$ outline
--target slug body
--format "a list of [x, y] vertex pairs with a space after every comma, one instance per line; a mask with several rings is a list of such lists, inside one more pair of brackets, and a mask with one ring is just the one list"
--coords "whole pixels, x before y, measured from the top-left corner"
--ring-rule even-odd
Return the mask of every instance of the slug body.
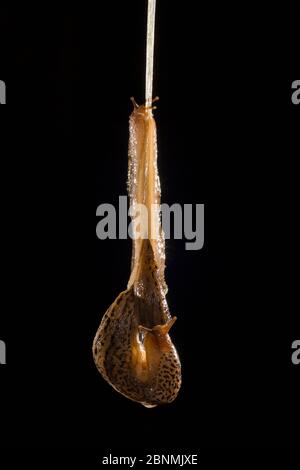
[[167, 289], [164, 276], [165, 266], [165, 242], [158, 209], [160, 205], [161, 192], [157, 164], [157, 150], [156, 127], [151, 108], [137, 105], [134, 101], [134, 110], [130, 117], [129, 161], [128, 191], [130, 197], [133, 234], [133, 247], [131, 273], [127, 290], [120, 294], [104, 315], [93, 344], [93, 354], [96, 365], [102, 375], [116, 390], [130, 399], [149, 407], [172, 402], [178, 394], [181, 384], [181, 367], [178, 355], [169, 335], [169, 330], [177, 319], [171, 317], [166, 299]]

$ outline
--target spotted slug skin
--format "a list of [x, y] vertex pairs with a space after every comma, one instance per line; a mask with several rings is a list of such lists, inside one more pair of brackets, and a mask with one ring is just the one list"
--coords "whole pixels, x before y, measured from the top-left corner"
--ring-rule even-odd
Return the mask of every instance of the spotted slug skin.
[[153, 208], [160, 204], [161, 191], [157, 165], [156, 125], [152, 113], [152, 109], [144, 106], [138, 106], [134, 101], [134, 110], [130, 117], [129, 162], [128, 190], [132, 207], [137, 209], [139, 204], [144, 204], [148, 210], [147, 220], [139, 223], [139, 233], [143, 233], [143, 237], [135, 237], [133, 244], [131, 274], [127, 289], [119, 295], [104, 315], [93, 344], [93, 354], [95, 363], [103, 378], [119, 392], [128, 398], [149, 407], [172, 402], [178, 394], [181, 384], [181, 364], [176, 350], [168, 333], [177, 319], [171, 317], [166, 299], [167, 289], [164, 276], [165, 266], [165, 242], [159, 215]]

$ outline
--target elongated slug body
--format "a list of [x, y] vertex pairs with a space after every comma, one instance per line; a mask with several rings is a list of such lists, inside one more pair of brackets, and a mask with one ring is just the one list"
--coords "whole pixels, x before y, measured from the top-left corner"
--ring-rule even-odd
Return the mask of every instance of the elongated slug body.
[[127, 289], [120, 294], [104, 315], [93, 344], [93, 354], [96, 365], [102, 375], [116, 390], [130, 399], [149, 407], [172, 402], [178, 394], [181, 384], [181, 364], [176, 350], [169, 336], [169, 332], [177, 318], [171, 317], [166, 299], [167, 289], [164, 276], [165, 268], [165, 242], [161, 224], [159, 210], [161, 195], [157, 163], [157, 150], [156, 125], [152, 113], [153, 108], [137, 105], [133, 99], [134, 110], [130, 117], [129, 162], [128, 190], [132, 209], [133, 247], [131, 273]]

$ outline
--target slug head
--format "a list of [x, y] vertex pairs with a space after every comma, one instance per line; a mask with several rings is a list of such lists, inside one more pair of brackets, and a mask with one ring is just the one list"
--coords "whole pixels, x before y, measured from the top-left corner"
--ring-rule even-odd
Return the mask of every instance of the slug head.
[[139, 325], [136, 305], [137, 299], [134, 294], [134, 289], [132, 288], [120, 295], [106, 313], [94, 340], [93, 353], [95, 362], [104, 379], [120, 393], [132, 400], [140, 403], [147, 407], [151, 407], [172, 402], [178, 394], [181, 384], [181, 364], [175, 347], [168, 333], [177, 318], [171, 319], [164, 324], [156, 325], [150, 328]]
[[174, 347], [168, 333], [177, 319], [175, 316], [167, 324], [154, 326], [152, 329], [147, 328], [143, 326], [139, 326], [133, 336], [132, 343], [132, 372], [136, 377], [139, 380], [145, 383], [152, 380], [153, 378], [159, 374], [159, 370], [161, 367], [161, 361], [164, 354], [171, 354]]

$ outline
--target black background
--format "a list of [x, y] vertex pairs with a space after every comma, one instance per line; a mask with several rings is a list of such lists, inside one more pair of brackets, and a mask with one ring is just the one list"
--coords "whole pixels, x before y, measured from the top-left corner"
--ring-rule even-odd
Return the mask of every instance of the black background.
[[118, 204], [118, 196], [126, 194], [129, 97], [133, 95], [141, 103], [144, 96], [145, 2], [135, 1], [81, 11], [59, 8], [10, 10], [1, 6], [1, 57], [0, 78], [7, 83], [7, 106], [1, 108], [2, 143], [3, 285], [0, 338], [7, 342], [7, 366], [1, 366], [1, 445], [9, 447], [93, 448], [100, 454], [123, 452], [195, 451], [207, 447], [292, 447], [297, 445], [299, 369], [291, 363], [291, 343], [299, 337], [296, 297], [298, 287], [297, 200], [297, 159], [299, 151], [299, 108], [291, 103], [291, 83], [300, 76], [295, 47], [300, 12], [262, 11], [251, 6], [203, 8], [197, 11], [188, 4], [158, 2], [154, 94], [161, 98], [155, 113], [158, 127], [159, 162], [164, 203], [205, 203], [205, 246], [200, 252], [185, 251], [184, 241], [168, 241], [166, 278], [171, 312], [179, 317], [172, 335], [183, 363], [183, 390], [171, 406], [148, 410], [119, 396], [101, 379], [92, 361], [91, 348], [94, 334], [107, 307], [126, 286], [129, 277], [131, 241], [98, 241], [93, 246], [92, 205], [96, 186], [96, 209], [100, 203]]

